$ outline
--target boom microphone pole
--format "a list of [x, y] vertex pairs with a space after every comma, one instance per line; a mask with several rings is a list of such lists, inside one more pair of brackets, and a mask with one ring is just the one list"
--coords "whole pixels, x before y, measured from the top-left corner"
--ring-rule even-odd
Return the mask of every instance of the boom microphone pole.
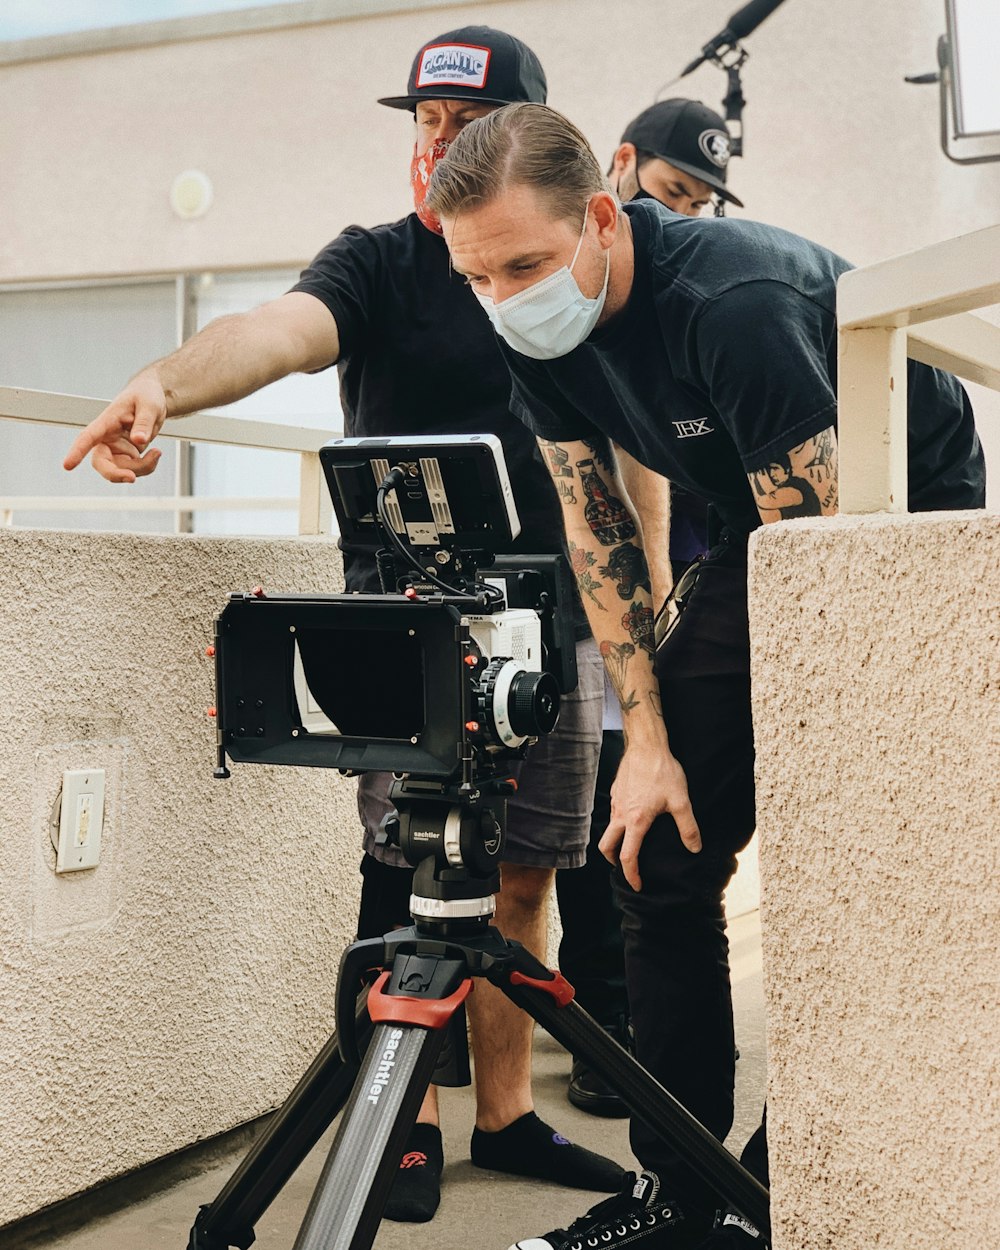
[[733, 14], [729, 19], [726, 27], [703, 47], [700, 55], [683, 70], [680, 77], [687, 76], [707, 60], [715, 60], [723, 49], [734, 47], [738, 41], [751, 33], [785, 1], [783, 0], [750, 0], [750, 2]]

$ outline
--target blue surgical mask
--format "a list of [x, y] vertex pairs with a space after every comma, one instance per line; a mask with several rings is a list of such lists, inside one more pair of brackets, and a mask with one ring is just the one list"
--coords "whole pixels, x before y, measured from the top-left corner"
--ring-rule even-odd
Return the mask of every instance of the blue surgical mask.
[[540, 281], [498, 303], [476, 291], [476, 298], [487, 313], [496, 332], [514, 351], [534, 359], [551, 359], [566, 355], [582, 343], [595, 327], [605, 303], [610, 273], [610, 249], [606, 254], [606, 274], [601, 292], [593, 300], [584, 296], [572, 274], [586, 232], [587, 214], [571, 264], [563, 267]]

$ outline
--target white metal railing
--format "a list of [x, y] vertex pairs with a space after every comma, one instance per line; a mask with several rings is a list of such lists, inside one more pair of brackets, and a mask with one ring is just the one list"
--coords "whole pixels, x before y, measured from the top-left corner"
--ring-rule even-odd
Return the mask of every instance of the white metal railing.
[[[96, 496], [0, 496], [0, 520], [9, 524], [15, 509], [64, 511], [87, 509], [131, 511], [149, 510], [185, 513], [203, 510], [285, 509], [298, 511], [299, 534], [317, 534], [330, 532], [330, 504], [323, 483], [318, 450], [340, 432], [200, 413], [169, 420], [157, 436], [209, 444], [289, 452], [300, 455], [300, 492], [298, 498], [215, 498], [188, 496], [159, 497], [124, 495], [120, 497]], [[84, 427], [102, 411], [108, 400], [0, 386], [0, 420], [6, 419], [68, 427]]]
[[1000, 328], [969, 312], [1000, 302], [1000, 224], [842, 275], [838, 288], [839, 361], [838, 422], [840, 473], [840, 509], [841, 513], [904, 512], [907, 507], [907, 401], [906, 356], [1000, 391]]

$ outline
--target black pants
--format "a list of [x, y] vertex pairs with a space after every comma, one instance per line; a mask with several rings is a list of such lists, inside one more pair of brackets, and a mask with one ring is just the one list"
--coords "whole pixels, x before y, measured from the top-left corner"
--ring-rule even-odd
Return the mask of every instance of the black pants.
[[610, 792], [623, 752], [623, 736], [620, 730], [606, 730], [603, 734], [586, 861], [581, 867], [556, 871], [556, 891], [562, 930], [558, 967], [574, 987], [579, 1004], [604, 1026], [619, 1025], [628, 1014], [622, 931], [622, 917], [612, 889], [610, 864], [598, 851], [598, 844], [610, 820]]
[[[619, 872], [615, 873], [616, 894], [624, 916], [627, 979], [637, 1057], [721, 1141], [732, 1126], [735, 1049], [723, 894], [736, 866], [735, 855], [749, 842], [755, 826], [745, 542], [733, 540], [715, 549], [703, 564], [697, 587], [681, 618], [657, 655], [657, 673], [671, 749], [684, 768], [704, 847], [697, 855], [685, 850], [671, 816], [659, 816], [647, 835], [639, 855], [642, 892], [633, 892]], [[683, 1205], [712, 1212], [719, 1200], [676, 1153], [639, 1121], [632, 1120], [631, 1147], [643, 1166], [659, 1173], [666, 1192]]]

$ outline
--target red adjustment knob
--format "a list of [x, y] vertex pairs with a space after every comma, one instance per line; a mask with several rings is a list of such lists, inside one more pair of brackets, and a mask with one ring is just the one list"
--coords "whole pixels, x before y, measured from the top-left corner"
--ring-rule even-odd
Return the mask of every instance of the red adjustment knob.
[[466, 722], [465, 727], [468, 732], [473, 733], [479, 732], [480, 728], [479, 722], [472, 720]]
[[217, 715], [217, 709], [214, 707], [209, 707], [206, 711], [207, 716], [214, 719]]
[[416, 589], [412, 587], [410, 587], [405, 590], [404, 595], [407, 599], [414, 600], [418, 598], [418, 593]]
[[265, 597], [265, 593], [263, 587], [260, 585], [258, 585], [253, 588], [251, 592], [252, 596], [257, 598], [261, 598]]
[[214, 645], [208, 645], [205, 650], [205, 655], [209, 658], [213, 658], [216, 653], [216, 649]]
[[471, 668], [474, 667], [478, 664], [478, 660], [475, 655], [469, 654], [464, 657], [464, 663]]

